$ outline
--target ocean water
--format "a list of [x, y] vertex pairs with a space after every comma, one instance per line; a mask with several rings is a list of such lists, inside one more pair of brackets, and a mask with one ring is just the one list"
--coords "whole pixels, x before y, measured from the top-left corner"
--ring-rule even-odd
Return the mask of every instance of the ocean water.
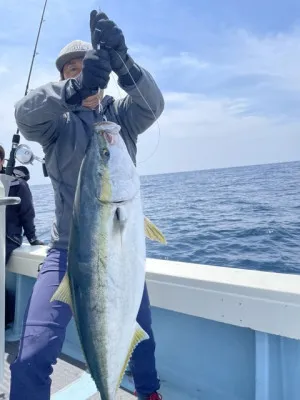
[[[300, 162], [284, 163], [190, 172], [145, 176], [141, 177], [142, 191], [145, 213], [164, 233], [168, 242], [166, 246], [147, 240], [147, 257], [203, 264], [290, 273], [300, 272]], [[45, 240], [49, 240], [54, 211], [52, 190], [50, 185], [31, 186], [36, 210], [36, 224], [39, 237]]]

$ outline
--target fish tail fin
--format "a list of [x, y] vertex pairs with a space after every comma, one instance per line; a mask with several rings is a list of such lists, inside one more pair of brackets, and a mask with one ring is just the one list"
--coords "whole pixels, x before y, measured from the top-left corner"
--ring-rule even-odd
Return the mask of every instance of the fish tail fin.
[[65, 303], [72, 307], [72, 303], [70, 287], [70, 283], [67, 271], [60, 284], [54, 293], [50, 300], [50, 302], [57, 301], [55, 300], [60, 301]]
[[135, 330], [125, 361], [119, 377], [118, 385], [118, 389], [119, 388], [125, 372], [128, 363], [134, 350], [141, 341], [149, 339], [149, 336], [145, 330], [136, 322], [136, 326]]
[[152, 240], [157, 241], [163, 244], [167, 244], [167, 242], [162, 232], [158, 229], [154, 223], [150, 221], [147, 217], [144, 217], [144, 224], [145, 234], [148, 238]]

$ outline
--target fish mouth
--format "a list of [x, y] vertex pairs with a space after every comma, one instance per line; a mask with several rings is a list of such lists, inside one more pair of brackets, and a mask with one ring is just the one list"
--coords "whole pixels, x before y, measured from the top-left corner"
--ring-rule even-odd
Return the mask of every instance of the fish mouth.
[[131, 201], [136, 197], [134, 195], [133, 197], [125, 200], [111, 201], [107, 200], [103, 200], [98, 197], [97, 198], [98, 201], [103, 204], [118, 205], [120, 205], [125, 204]]
[[125, 198], [118, 200], [112, 200], [102, 199], [98, 197], [97, 198], [97, 199], [100, 203], [108, 205], [108, 204], [113, 205], [119, 205], [126, 204], [134, 200], [139, 194], [140, 190], [137, 190], [133, 195], [127, 198]]

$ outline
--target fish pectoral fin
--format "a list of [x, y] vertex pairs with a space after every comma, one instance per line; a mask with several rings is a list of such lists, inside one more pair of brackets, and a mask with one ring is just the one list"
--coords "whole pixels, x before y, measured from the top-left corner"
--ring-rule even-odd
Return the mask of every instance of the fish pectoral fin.
[[50, 301], [51, 302], [55, 301], [55, 300], [63, 302], [71, 306], [72, 309], [72, 301], [71, 297], [70, 284], [69, 279], [67, 271], [66, 273], [62, 280], [60, 284], [53, 295]]
[[119, 377], [118, 385], [118, 389], [120, 387], [126, 368], [133, 352], [136, 347], [141, 341], [149, 339], [149, 336], [145, 330], [136, 322], [136, 325], [135, 332], [130, 345], [125, 361]]
[[118, 207], [116, 210], [116, 216], [118, 220], [121, 224], [123, 224], [127, 221], [127, 217], [126, 210], [124, 207]]
[[144, 220], [145, 234], [148, 238], [152, 240], [157, 241], [163, 244], [167, 244], [166, 240], [164, 236], [161, 231], [157, 228], [155, 224], [150, 221], [147, 217], [144, 217]]

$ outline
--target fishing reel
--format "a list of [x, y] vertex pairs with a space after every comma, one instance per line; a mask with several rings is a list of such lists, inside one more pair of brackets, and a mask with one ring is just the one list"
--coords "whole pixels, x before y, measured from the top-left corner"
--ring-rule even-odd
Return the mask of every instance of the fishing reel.
[[44, 163], [44, 160], [41, 158], [36, 156], [28, 145], [24, 144], [19, 144], [15, 150], [15, 157], [20, 163], [25, 165], [29, 164], [33, 164], [33, 161], [36, 160], [42, 163]]
[[21, 144], [16, 147], [15, 152], [15, 159], [17, 159], [21, 164], [25, 165], [29, 164], [33, 165], [33, 161], [35, 160], [41, 163], [42, 163], [43, 172], [45, 177], [47, 177], [48, 176], [45, 164], [45, 160], [35, 155], [29, 146], [25, 144]]

